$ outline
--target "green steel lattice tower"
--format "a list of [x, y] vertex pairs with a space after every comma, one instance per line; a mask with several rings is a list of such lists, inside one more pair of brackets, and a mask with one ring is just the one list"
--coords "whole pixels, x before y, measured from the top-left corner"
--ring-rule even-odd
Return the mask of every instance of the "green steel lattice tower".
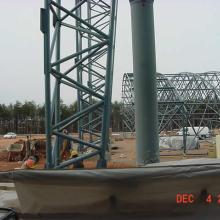
[[[62, 0], [45, 0], [45, 5], [41, 12], [41, 30], [44, 35], [44, 63], [45, 85], [45, 113], [46, 135], [46, 145], [47, 149], [46, 154], [46, 167], [49, 169], [53, 168], [57, 169], [62, 168], [79, 161], [98, 155], [97, 167], [106, 167], [106, 151], [108, 151], [109, 141], [108, 135], [110, 119], [114, 57], [117, 11], [117, 0], [74, 0], [70, 1]], [[67, 118], [61, 120], [60, 114], [62, 90], [65, 85], [74, 91], [70, 96], [75, 92], [77, 99], [77, 112]], [[78, 144], [78, 149], [82, 153], [80, 157], [62, 162], [60, 160], [60, 148], [63, 137]], [[78, 137], [66, 134], [61, 131], [76, 123], [78, 127]], [[52, 135], [55, 136], [55, 141], [52, 141]], [[70, 46], [65, 49], [66, 44]]]

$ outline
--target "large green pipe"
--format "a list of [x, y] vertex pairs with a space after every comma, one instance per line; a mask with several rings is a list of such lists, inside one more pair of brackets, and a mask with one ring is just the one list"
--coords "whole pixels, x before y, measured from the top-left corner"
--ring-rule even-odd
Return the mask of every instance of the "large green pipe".
[[133, 57], [133, 65], [135, 80], [135, 112], [136, 134], [137, 156], [137, 166], [144, 166], [145, 164], [159, 162], [159, 146], [158, 142], [157, 101], [156, 74], [156, 65], [155, 42], [154, 27], [153, 0], [130, 0], [131, 9], [132, 31]]

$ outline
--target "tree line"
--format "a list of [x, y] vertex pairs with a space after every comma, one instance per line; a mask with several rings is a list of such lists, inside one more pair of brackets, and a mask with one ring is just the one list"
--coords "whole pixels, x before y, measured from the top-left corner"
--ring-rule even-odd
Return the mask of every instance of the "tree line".
[[[45, 106], [43, 105], [37, 104], [33, 101], [27, 101], [23, 102], [16, 101], [16, 103], [7, 105], [5, 104], [0, 104], [0, 134], [4, 134], [8, 132], [14, 132], [18, 134], [41, 134], [45, 133]], [[122, 131], [122, 124], [121, 103], [116, 101], [112, 103], [111, 120], [111, 127], [113, 132]], [[62, 120], [74, 114], [77, 110], [77, 101], [69, 105], [65, 104], [61, 100], [60, 111], [60, 116]], [[72, 128], [73, 132], [77, 132], [77, 124]]]

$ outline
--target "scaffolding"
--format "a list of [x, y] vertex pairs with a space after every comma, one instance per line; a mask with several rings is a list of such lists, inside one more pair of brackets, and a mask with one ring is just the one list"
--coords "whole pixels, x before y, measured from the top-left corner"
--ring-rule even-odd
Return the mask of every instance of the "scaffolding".
[[162, 74], [161, 73], [157, 73], [157, 89], [158, 111], [159, 133], [162, 131], [167, 130], [172, 130], [172, 128], [177, 127], [184, 127], [184, 123], [186, 119], [186, 114], [184, 106], [184, 102], [183, 100], [176, 90], [175, 86], [172, 83], [169, 79]]
[[122, 86], [122, 103], [121, 110], [123, 117], [123, 131], [132, 132], [132, 134], [135, 130], [135, 115], [134, 96], [134, 77], [133, 73], [126, 73], [123, 75]]
[[174, 85], [180, 96], [183, 98], [185, 107], [188, 115], [188, 126], [193, 127], [197, 126], [198, 127], [202, 127], [206, 126], [211, 129], [220, 127], [220, 113], [219, 109], [220, 105], [220, 94], [219, 90], [220, 76], [219, 72], [195, 73], [185, 72], [177, 74], [168, 74], [166, 75]]
[[[41, 30], [44, 35], [44, 62], [45, 84], [45, 99], [47, 154], [47, 168], [62, 168], [79, 161], [98, 155], [99, 159], [97, 163], [97, 167], [106, 167], [106, 151], [108, 151], [109, 140], [108, 136], [111, 105], [113, 71], [117, 10], [117, 0], [86, 0], [64, 1], [58, 0], [54, 1], [50, 0], [45, 0], [45, 8], [41, 9]], [[77, 95], [77, 112], [69, 117], [61, 120], [60, 115], [60, 111], [62, 91], [65, 85], [73, 90], [70, 94], [73, 98], [74, 90]], [[63, 162], [60, 159], [60, 149], [63, 139], [67, 139], [78, 144], [79, 157]], [[74, 124], [78, 124], [78, 137], [63, 133], [63, 129], [67, 129]], [[52, 135], [55, 135], [55, 142], [52, 141]], [[52, 95], [51, 89], [52, 85], [54, 87]]]
[[[158, 117], [159, 125], [158, 132], [176, 129], [189, 126], [192, 127], [203, 127], [207, 126], [211, 129], [220, 127], [220, 72], [193, 73], [183, 72], [184, 73], [172, 74], [163, 74], [157, 73], [157, 89], [158, 111]], [[123, 125], [124, 132], [135, 132], [134, 95], [134, 73], [125, 73], [123, 77], [122, 86], [122, 103]]]

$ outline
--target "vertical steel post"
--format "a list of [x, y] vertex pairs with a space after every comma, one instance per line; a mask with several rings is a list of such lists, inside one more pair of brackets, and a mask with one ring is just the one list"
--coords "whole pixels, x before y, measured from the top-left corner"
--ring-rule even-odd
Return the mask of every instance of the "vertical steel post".
[[[82, 38], [79, 30], [76, 30], [76, 52], [80, 52], [82, 49]], [[83, 105], [82, 101], [83, 97], [82, 98], [82, 93], [78, 88], [77, 93], [77, 108], [79, 112], [83, 109]], [[80, 65], [77, 68], [77, 80], [81, 85], [82, 83], [82, 69]], [[82, 120], [81, 118], [78, 122], [78, 130], [79, 138], [82, 139], [83, 139], [82, 125], [83, 125]], [[76, 11], [76, 13], [77, 17], [81, 18], [81, 7], [79, 7]], [[82, 59], [82, 55], [78, 55], [76, 59], [76, 63], [77, 62]], [[82, 144], [79, 143], [78, 147], [79, 151], [82, 151]], [[78, 21], [76, 21], [76, 27], [80, 27], [80, 22]], [[77, 5], [82, 0], [75, 0], [75, 5]]]
[[[89, 58], [88, 61], [89, 65], [87, 66], [89, 67], [88, 74], [89, 74], [88, 79], [89, 88], [92, 89], [92, 73], [91, 71], [92, 67], [91, 58]], [[91, 12], [91, 0], [88, 0], [87, 3], [87, 10], [88, 22], [91, 26], [92, 25], [91, 20], [92, 15]], [[93, 115], [91, 112], [89, 115], [89, 131], [92, 131], [92, 127], [91, 120], [92, 122]], [[90, 34], [88, 34], [88, 47], [91, 47], [92, 45], [92, 39], [91, 41], [92, 35]], [[93, 100], [92, 101], [92, 97], [90, 94], [89, 99], [89, 103], [92, 104]], [[94, 141], [93, 140], [93, 137], [91, 132], [90, 134], [90, 142]], [[88, 54], [91, 54], [91, 51], [89, 51]]]
[[133, 62], [135, 78], [135, 116], [136, 128], [137, 160], [137, 165], [144, 166], [145, 164], [159, 162], [159, 155], [158, 132], [158, 121], [157, 117], [158, 113], [157, 104], [156, 72], [155, 38], [154, 33], [154, 25], [153, 4], [153, 0], [130, 0], [131, 9], [132, 31], [133, 57]]
[[187, 139], [188, 127], [187, 129], [188, 121], [188, 117], [186, 109], [184, 107], [183, 118], [183, 153], [185, 156], [186, 152], [187, 143]]
[[187, 138], [187, 130], [188, 130], [186, 126], [184, 124], [183, 131], [183, 150], [184, 156], [186, 154], [186, 150]]
[[52, 168], [52, 156], [51, 135], [51, 100], [50, 81], [50, 26], [49, 28], [50, 22], [50, 10], [49, 5], [51, 1], [49, 0], [45, 0], [45, 4], [44, 17], [43, 21], [44, 23], [44, 64], [45, 84], [45, 120], [46, 140], [46, 168], [48, 169]]
[[99, 168], [105, 168], [107, 165], [105, 155], [107, 150], [108, 152], [109, 148], [109, 131], [110, 121], [111, 107], [112, 89], [113, 69], [114, 63], [115, 33], [115, 28], [117, 16], [117, 4], [118, 0], [112, 0], [111, 5], [111, 16], [109, 36], [109, 45], [108, 50], [107, 63], [106, 67], [107, 69], [106, 73], [105, 86], [105, 96], [103, 113], [102, 120], [102, 140], [101, 144], [102, 146], [100, 156], [100, 158], [97, 164], [98, 169]]
[[[60, 79], [57, 78], [56, 80], [55, 91], [55, 124], [58, 124], [60, 121]], [[54, 155], [55, 153], [54, 160], [54, 165], [56, 166], [59, 164], [60, 160], [60, 150], [61, 138], [57, 136], [54, 148]], [[60, 39], [61, 35], [60, 34], [60, 23], [58, 22], [55, 24], [58, 25], [57, 30], [56, 48], [56, 61], [60, 60]], [[57, 8], [57, 18], [59, 21], [61, 15], [60, 10], [61, 9]], [[59, 73], [60, 71], [60, 64], [59, 64], [56, 67], [56, 69]], [[61, 5], [61, 0], [57, 0], [57, 4]]]

